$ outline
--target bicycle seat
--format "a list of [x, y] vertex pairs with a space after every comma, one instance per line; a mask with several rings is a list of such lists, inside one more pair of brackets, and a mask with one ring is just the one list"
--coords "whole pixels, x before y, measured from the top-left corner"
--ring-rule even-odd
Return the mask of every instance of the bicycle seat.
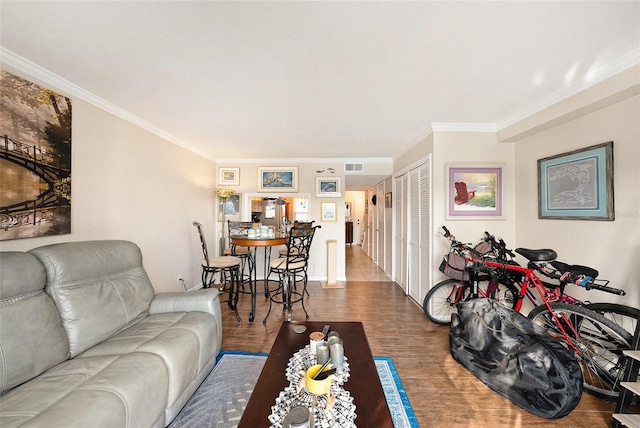
[[550, 249], [536, 249], [516, 248], [515, 252], [527, 258], [529, 261], [538, 262], [543, 262], [555, 260], [557, 258], [557, 254], [554, 250]]
[[570, 265], [559, 261], [555, 261], [551, 263], [554, 268], [562, 272], [569, 272], [589, 276], [592, 278], [596, 278], [600, 272], [592, 268], [586, 266], [578, 265]]

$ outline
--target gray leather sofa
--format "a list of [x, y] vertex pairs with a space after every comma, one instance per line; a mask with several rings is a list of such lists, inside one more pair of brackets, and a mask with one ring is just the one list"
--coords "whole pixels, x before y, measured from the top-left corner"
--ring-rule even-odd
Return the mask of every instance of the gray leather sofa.
[[56, 244], [37, 248], [26, 252], [0, 252], [0, 411], [0, 427], [162, 427], [169, 424], [213, 367], [221, 345], [221, 317], [218, 290], [210, 289], [189, 292], [156, 294], [143, 267], [140, 249], [135, 244], [125, 241], [93, 241]]

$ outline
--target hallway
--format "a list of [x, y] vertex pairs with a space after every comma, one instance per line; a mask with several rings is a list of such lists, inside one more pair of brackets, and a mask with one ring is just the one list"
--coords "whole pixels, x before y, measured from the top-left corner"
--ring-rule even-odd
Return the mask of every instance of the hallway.
[[346, 267], [346, 281], [389, 281], [391, 278], [386, 276], [383, 270], [373, 263], [373, 262], [362, 249], [359, 245], [346, 245], [345, 249]]

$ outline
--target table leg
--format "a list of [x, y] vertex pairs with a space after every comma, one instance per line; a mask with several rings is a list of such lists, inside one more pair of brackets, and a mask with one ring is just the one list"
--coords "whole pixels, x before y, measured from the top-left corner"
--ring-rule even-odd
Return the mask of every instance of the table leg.
[[264, 294], [267, 299], [269, 296], [268, 279], [270, 266], [269, 266], [271, 254], [271, 247], [267, 245], [264, 249], [264, 255], [263, 278], [263, 282]]
[[253, 255], [249, 247], [249, 254], [248, 258], [250, 275], [249, 282], [251, 301], [251, 311], [249, 315], [249, 321], [253, 322], [255, 318], [256, 306], [256, 295], [257, 281], [256, 262], [255, 257], [257, 249], [254, 246]]

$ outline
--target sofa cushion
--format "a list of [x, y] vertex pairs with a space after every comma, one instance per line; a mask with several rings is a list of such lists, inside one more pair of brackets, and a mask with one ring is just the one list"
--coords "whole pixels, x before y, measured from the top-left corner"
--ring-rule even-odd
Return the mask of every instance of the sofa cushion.
[[184, 391], [204, 368], [219, 352], [218, 322], [212, 315], [202, 312], [178, 312], [153, 315], [147, 317], [140, 322], [101, 344], [95, 346], [76, 357], [79, 359], [100, 356], [117, 355], [135, 352], [144, 352], [157, 355], [165, 364], [169, 379], [166, 399], [167, 407], [172, 406]]
[[45, 281], [45, 271], [43, 265], [31, 254], [20, 252], [0, 252], [0, 394], [33, 378], [69, 358], [69, 350], [66, 336], [57, 310], [52, 300], [44, 291]]
[[62, 324], [68, 338], [70, 352], [73, 357], [138, 322], [147, 315], [149, 306], [154, 296], [154, 290], [142, 265], [142, 257], [140, 249], [133, 243], [126, 241], [86, 241], [56, 244], [41, 247], [28, 251], [40, 260], [45, 267], [47, 274], [46, 292], [53, 298], [62, 319]]
[[120, 356], [107, 356], [69, 360], [53, 368], [33, 380], [14, 389], [0, 398], [0, 424], [3, 428], [16, 427], [142, 427], [163, 426], [166, 391], [168, 387], [168, 374], [164, 362], [156, 355], [144, 353], [134, 353]]

